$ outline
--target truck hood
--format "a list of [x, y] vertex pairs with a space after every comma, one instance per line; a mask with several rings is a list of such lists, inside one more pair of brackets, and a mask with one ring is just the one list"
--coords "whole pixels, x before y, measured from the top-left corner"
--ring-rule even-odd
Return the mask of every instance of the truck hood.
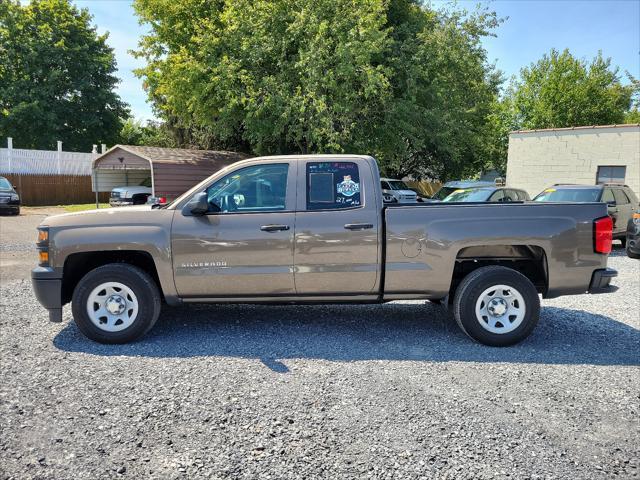
[[150, 224], [156, 224], [160, 221], [160, 217], [165, 216], [170, 212], [172, 214], [173, 210], [152, 209], [150, 205], [141, 205], [139, 206], [133, 206], [114, 208], [106, 208], [61, 214], [52, 216], [45, 218], [41, 224], [42, 226], [57, 227], [74, 227], [90, 225], [98, 226], [103, 225], [116, 225], [129, 224], [133, 225]]

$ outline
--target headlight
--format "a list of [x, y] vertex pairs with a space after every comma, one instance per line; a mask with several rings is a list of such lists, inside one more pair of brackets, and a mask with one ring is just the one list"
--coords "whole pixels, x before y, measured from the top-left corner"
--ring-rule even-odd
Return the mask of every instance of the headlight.
[[38, 236], [36, 244], [38, 250], [39, 260], [39, 266], [49, 266], [49, 229], [46, 227], [38, 227]]
[[633, 216], [633, 220], [634, 224], [639, 225], [640, 225], [640, 213], [634, 213]]
[[19, 201], [19, 195], [15, 194], [11, 194], [10, 199], [10, 201]]

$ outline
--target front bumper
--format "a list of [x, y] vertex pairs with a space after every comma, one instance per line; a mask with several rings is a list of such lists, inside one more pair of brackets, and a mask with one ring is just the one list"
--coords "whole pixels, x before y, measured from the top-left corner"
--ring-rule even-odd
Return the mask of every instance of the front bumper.
[[55, 322], [62, 322], [62, 279], [57, 277], [57, 273], [54, 269], [47, 267], [37, 267], [31, 271], [32, 284], [35, 295], [41, 305], [49, 311], [49, 320]]
[[589, 293], [595, 294], [604, 293], [609, 293], [614, 292], [619, 288], [615, 286], [610, 284], [612, 278], [614, 278], [619, 274], [615, 269], [607, 268], [605, 269], [598, 269], [593, 272], [591, 281], [589, 289]]

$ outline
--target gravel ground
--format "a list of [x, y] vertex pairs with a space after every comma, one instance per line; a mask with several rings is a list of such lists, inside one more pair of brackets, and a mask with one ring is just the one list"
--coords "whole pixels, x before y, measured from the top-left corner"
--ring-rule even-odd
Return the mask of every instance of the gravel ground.
[[517, 347], [497, 349], [474, 344], [460, 332], [445, 309], [420, 302], [397, 302], [381, 306], [206, 306], [166, 308], [154, 330], [139, 343], [105, 347], [85, 340], [73, 323], [67, 307], [64, 324], [52, 324], [34, 298], [27, 277], [35, 253], [18, 251], [33, 241], [36, 218], [0, 219], [2, 280], [0, 287], [0, 478], [78, 479], [115, 478], [556, 478], [632, 478], [640, 476], [640, 263], [615, 252], [609, 263], [621, 273], [615, 282], [621, 288], [612, 295], [566, 297], [544, 302], [540, 324], [532, 336]]

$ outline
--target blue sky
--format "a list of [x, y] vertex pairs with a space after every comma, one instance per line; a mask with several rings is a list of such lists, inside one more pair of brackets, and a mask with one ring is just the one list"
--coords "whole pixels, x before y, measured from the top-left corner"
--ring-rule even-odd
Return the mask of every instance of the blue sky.
[[[599, 50], [623, 71], [628, 70], [636, 77], [640, 77], [640, 1], [636, 0], [498, 0], [483, 3], [498, 13], [499, 17], [508, 18], [494, 33], [498, 36], [485, 39], [484, 44], [492, 61], [508, 76], [517, 74], [521, 68], [537, 60], [552, 48], [560, 50], [567, 48], [576, 56], [591, 59]], [[118, 75], [122, 80], [118, 90], [120, 95], [130, 106], [136, 118], [145, 120], [154, 118], [151, 107], [146, 101], [146, 95], [142, 88], [142, 82], [134, 76], [132, 70], [143, 65], [143, 61], [134, 59], [127, 51], [137, 47], [138, 38], [146, 31], [138, 23], [129, 0], [74, 0], [74, 4], [90, 10], [100, 33], [110, 32], [108, 43], [114, 48], [118, 64]], [[477, 1], [458, 1], [457, 7], [473, 10]], [[432, 0], [434, 7], [450, 5], [448, 1]]]

